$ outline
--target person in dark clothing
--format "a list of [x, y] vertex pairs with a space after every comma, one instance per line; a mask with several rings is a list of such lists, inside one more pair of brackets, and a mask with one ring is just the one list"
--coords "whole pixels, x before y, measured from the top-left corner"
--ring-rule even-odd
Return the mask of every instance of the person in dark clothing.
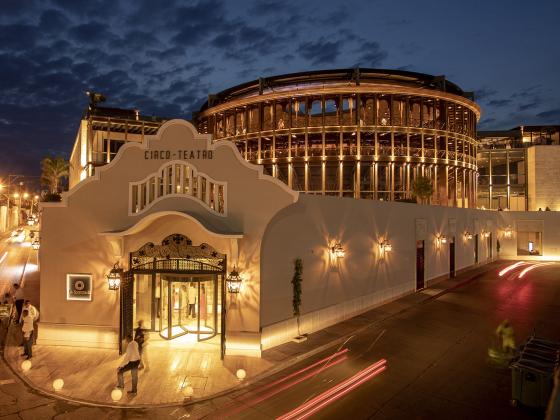
[[135, 330], [134, 337], [134, 341], [138, 342], [139, 354], [142, 355], [142, 349], [145, 339], [145, 335], [143, 327], [143, 320], [139, 320], [137, 328]]
[[14, 283], [14, 290], [15, 290], [13, 299], [14, 299], [15, 306], [17, 311], [17, 316], [16, 320], [18, 323], [22, 315], [22, 311], [25, 299], [24, 300], [24, 295], [23, 290], [18, 283]]

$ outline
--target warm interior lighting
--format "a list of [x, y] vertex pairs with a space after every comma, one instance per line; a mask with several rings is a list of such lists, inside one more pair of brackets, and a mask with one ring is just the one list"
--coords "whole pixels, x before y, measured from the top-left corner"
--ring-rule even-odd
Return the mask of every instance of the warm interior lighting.
[[505, 238], [511, 238], [513, 235], [513, 228], [512, 230], [511, 226], [507, 226], [504, 230], [504, 232], [503, 233]]
[[122, 275], [123, 270], [118, 266], [118, 261], [111, 270], [107, 276], [108, 286], [109, 286], [109, 290], [118, 290], [120, 286], [121, 283]]
[[242, 279], [236, 267], [234, 267], [227, 278], [226, 281], [227, 288], [229, 293], [239, 293], [241, 287]]
[[465, 240], [472, 240], [473, 238], [473, 234], [468, 231], [466, 231], [465, 230], [464, 235]]

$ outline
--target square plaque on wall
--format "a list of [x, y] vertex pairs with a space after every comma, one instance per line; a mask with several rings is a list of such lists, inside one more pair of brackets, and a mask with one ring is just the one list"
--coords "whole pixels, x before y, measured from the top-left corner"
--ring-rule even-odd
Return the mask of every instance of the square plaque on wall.
[[67, 300], [71, 300], [92, 301], [92, 274], [67, 274]]

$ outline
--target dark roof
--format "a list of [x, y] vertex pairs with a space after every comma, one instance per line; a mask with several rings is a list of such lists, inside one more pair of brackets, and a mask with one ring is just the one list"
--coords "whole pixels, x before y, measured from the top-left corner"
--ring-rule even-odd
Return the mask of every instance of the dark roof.
[[510, 130], [497, 130], [477, 131], [477, 139], [492, 138], [501, 138], [499, 137], [508, 138], [520, 138], [522, 137], [520, 129], [514, 129]]
[[313, 71], [293, 73], [258, 79], [235, 86], [213, 95], [209, 95], [208, 101], [204, 103], [200, 110], [201, 112], [213, 106], [250, 95], [261, 94], [266, 90], [312, 83], [345, 82], [357, 84], [363, 83], [385, 83], [403, 85], [446, 92], [474, 100], [474, 95], [470, 92], [465, 92], [457, 85], [445, 79], [445, 76], [436, 76], [420, 73], [401, 70], [374, 69], [362, 68], [352, 68], [350, 69], [338, 69]]
[[[156, 116], [142, 115], [138, 110], [132, 109], [126, 109], [106, 107], [94, 107], [96, 108], [86, 110], [86, 117], [93, 116], [91, 117], [111, 118], [127, 120], [134, 120], [150, 122], [163, 122], [169, 119], [164, 117]], [[136, 116], [138, 111], [138, 120]]]

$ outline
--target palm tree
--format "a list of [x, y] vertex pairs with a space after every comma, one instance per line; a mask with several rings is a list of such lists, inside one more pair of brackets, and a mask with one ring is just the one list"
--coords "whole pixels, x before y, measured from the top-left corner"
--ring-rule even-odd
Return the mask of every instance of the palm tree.
[[69, 176], [69, 162], [62, 157], [52, 157], [46, 156], [41, 162], [42, 173], [41, 176], [41, 182], [48, 187], [51, 193], [56, 194], [60, 192], [60, 180]]
[[429, 177], [422, 176], [418, 176], [418, 177], [414, 179], [412, 186], [412, 194], [419, 199], [421, 203], [423, 203], [432, 196], [434, 189], [431, 181]]

